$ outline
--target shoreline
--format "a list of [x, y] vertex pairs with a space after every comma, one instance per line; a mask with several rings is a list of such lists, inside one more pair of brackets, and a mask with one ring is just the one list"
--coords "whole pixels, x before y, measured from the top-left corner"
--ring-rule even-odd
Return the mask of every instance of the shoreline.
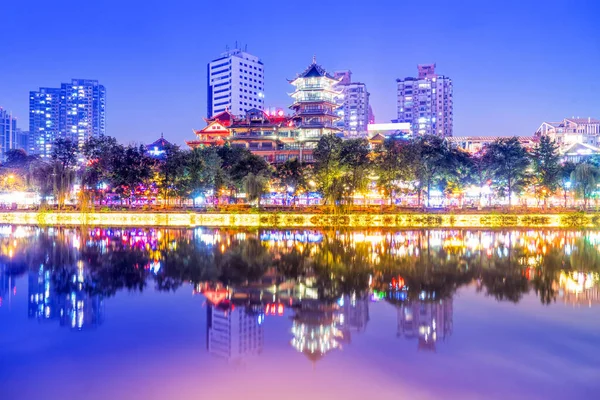
[[0, 212], [0, 224], [12, 225], [73, 226], [192, 227], [291, 228], [478, 228], [573, 228], [579, 229], [600, 228], [600, 213], [571, 212], [567, 213], [537, 213], [527, 214], [515, 212], [497, 213], [490, 212], [470, 213], [371, 213], [326, 214], [283, 212], [266, 212], [244, 213], [227, 212], [217, 213], [183, 212], [65, 212], [49, 211], [35, 212], [15, 211], [13, 212]]

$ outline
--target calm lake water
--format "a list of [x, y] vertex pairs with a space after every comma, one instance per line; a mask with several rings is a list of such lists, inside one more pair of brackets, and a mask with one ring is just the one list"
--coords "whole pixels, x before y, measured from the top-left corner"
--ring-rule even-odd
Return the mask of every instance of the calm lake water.
[[600, 232], [556, 231], [481, 231], [477, 230], [337, 231], [269, 230], [251, 231], [204, 229], [67, 229], [1, 226], [0, 231], [0, 399], [202, 399], [206, 398], [293, 399], [575, 399], [600, 398]]

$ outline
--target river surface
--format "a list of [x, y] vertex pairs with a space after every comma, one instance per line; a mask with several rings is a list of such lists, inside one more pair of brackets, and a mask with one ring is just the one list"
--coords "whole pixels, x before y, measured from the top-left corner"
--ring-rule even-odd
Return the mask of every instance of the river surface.
[[533, 230], [438, 230], [364, 231], [169, 229], [79, 229], [0, 226], [0, 399], [346, 399], [597, 399], [600, 395], [600, 232]]

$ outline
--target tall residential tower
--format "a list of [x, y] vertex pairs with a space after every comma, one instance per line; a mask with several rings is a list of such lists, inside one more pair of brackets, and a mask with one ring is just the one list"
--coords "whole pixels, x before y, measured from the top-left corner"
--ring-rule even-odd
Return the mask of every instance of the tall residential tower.
[[343, 93], [337, 102], [339, 106], [337, 113], [340, 118], [336, 125], [342, 129], [345, 135], [350, 137], [363, 136], [367, 136], [367, 127], [369, 123], [370, 108], [369, 103], [369, 94], [365, 83], [356, 82], [352, 82], [351, 75], [351, 71], [347, 70], [343, 71], [338, 71], [334, 72], [334, 78], [341, 80], [335, 87]]
[[408, 77], [404, 79], [397, 79], [397, 86], [398, 118], [395, 122], [404, 122], [412, 124], [412, 135], [433, 135], [445, 137], [452, 136], [453, 132], [453, 88], [451, 78], [435, 74], [435, 64], [428, 65], [418, 65], [418, 78]]
[[80, 146], [89, 138], [105, 135], [105, 118], [106, 92], [104, 86], [99, 84], [97, 80], [74, 79], [69, 83], [63, 83], [60, 88], [41, 88], [37, 91], [30, 91], [30, 113], [29, 118], [30, 124], [29, 153], [37, 154], [44, 158], [48, 158], [52, 150], [52, 143], [59, 138], [69, 138]]
[[16, 149], [20, 149], [27, 150], [26, 138], [23, 138], [24, 134], [17, 126], [17, 119], [9, 112], [0, 107], [0, 162], [5, 161], [6, 154], [9, 150]]
[[264, 65], [259, 58], [239, 49], [223, 52], [220, 57], [208, 63], [207, 79], [208, 83], [207, 119], [226, 110], [237, 116], [242, 115], [247, 111], [254, 108], [264, 110]]

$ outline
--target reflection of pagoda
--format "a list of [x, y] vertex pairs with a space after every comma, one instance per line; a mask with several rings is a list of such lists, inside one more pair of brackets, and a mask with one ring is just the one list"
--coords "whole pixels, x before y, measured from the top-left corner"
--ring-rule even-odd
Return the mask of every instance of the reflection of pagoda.
[[586, 305], [591, 307], [594, 304], [600, 304], [600, 282], [599, 275], [595, 273], [569, 272], [561, 271], [558, 281], [557, 288], [558, 294], [566, 304], [577, 305]]
[[314, 362], [319, 360], [330, 351], [337, 348], [341, 348], [342, 343], [347, 339], [342, 330], [339, 310], [336, 304], [328, 305], [315, 300], [304, 300], [301, 305], [296, 311], [294, 316], [292, 329], [293, 337], [291, 344], [298, 351], [302, 353], [309, 359]]
[[255, 313], [244, 307], [234, 307], [228, 308], [216, 306], [209, 303], [207, 306], [207, 349], [210, 354], [227, 359], [229, 361], [239, 361], [249, 355], [256, 355], [262, 353], [264, 338], [264, 332], [262, 323], [265, 316], [261, 313]]
[[[42, 266], [38, 270], [29, 272], [29, 301], [28, 314], [29, 318], [35, 318], [39, 321], [59, 319], [61, 326], [69, 326], [73, 329], [80, 330], [97, 327], [102, 324], [104, 317], [104, 304], [100, 295], [91, 295], [85, 289], [85, 278], [81, 269], [75, 274], [64, 275], [65, 281], [57, 281], [57, 277], [52, 275], [51, 271]], [[61, 288], [60, 292], [57, 287]]]
[[408, 339], [418, 339], [418, 349], [435, 351], [436, 342], [441, 339], [442, 340], [451, 335], [453, 327], [453, 302], [451, 297], [446, 299], [427, 302], [421, 300], [409, 301], [400, 305], [397, 310], [398, 315], [397, 337], [403, 336]]

